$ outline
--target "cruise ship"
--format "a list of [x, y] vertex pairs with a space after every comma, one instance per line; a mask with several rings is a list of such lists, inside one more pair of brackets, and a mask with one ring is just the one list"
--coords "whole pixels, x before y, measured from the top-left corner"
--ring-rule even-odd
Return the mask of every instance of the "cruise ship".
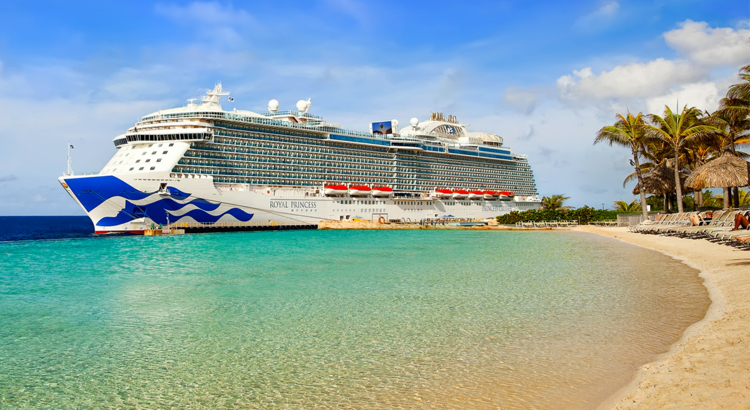
[[266, 114], [236, 109], [224, 110], [221, 104], [224, 99], [233, 101], [218, 83], [198, 104], [193, 98], [185, 107], [162, 110], [145, 116], [125, 133], [114, 138], [115, 154], [98, 174], [74, 175], [71, 170], [59, 178], [61, 185], [91, 218], [97, 233], [138, 233], [156, 226], [196, 224], [222, 224], [226, 226], [271, 223], [317, 223], [322, 220], [421, 221], [448, 218], [484, 219], [518, 210], [537, 209], [540, 203], [533, 175], [526, 156], [512, 152], [498, 135], [482, 132], [471, 132], [453, 116], [433, 112], [425, 122], [413, 117], [409, 125], [400, 128], [397, 120], [372, 122], [369, 132], [351, 131], [309, 113], [311, 100], [300, 100], [293, 111], [280, 110], [278, 101], [270, 100]]

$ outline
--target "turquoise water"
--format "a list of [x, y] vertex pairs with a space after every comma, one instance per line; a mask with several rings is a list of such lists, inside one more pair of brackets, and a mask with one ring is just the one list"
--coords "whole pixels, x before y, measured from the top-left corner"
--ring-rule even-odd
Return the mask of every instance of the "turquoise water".
[[0, 243], [0, 408], [500, 408], [590, 408], [631, 379], [633, 370], [670, 346], [689, 325], [704, 316], [709, 300], [695, 270], [662, 255], [590, 234], [566, 232], [386, 231], [284, 231], [151, 237], [125, 237]]

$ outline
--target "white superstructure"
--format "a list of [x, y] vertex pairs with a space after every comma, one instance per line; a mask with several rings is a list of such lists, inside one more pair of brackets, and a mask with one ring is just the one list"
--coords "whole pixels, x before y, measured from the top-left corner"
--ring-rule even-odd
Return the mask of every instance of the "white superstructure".
[[82, 176], [66, 175], [59, 179], [62, 185], [90, 216], [97, 232], [138, 232], [157, 224], [188, 222], [299, 222], [316, 223], [322, 219], [407, 219], [413, 221], [446, 217], [465, 218], [488, 218], [513, 211], [539, 208], [539, 201], [532, 173], [525, 155], [516, 154], [504, 147], [502, 138], [493, 134], [468, 131], [455, 117], [434, 113], [426, 122], [413, 118], [408, 126], [399, 129], [396, 120], [373, 123], [370, 132], [349, 131], [308, 113], [311, 103], [309, 99], [296, 102], [297, 111], [280, 111], [278, 101], [270, 100], [267, 113], [222, 109], [220, 99], [227, 95], [219, 84], [198, 104], [160, 111], [147, 116], [114, 140], [117, 151], [99, 174]]

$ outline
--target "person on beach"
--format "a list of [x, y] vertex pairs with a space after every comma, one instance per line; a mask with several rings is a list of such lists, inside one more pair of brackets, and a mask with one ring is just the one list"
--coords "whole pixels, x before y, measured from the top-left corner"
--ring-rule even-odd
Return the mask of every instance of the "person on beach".
[[744, 214], [739, 213], [735, 215], [734, 228], [731, 230], [734, 231], [738, 230], [740, 226], [744, 229], [750, 229], [750, 221], [747, 216], [747, 212]]
[[689, 220], [691, 221], [691, 225], [694, 226], [700, 226], [707, 225], [712, 218], [712, 214], [711, 211], [709, 211], [705, 213], [705, 218], [700, 215], [702, 214], [698, 213], [694, 213], [689, 216]]

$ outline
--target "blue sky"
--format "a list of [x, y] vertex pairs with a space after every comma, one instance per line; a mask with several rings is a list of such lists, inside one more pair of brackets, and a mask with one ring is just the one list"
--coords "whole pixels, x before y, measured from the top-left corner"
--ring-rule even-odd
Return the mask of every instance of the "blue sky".
[[750, 1], [635, 1], [615, 0], [582, 2], [507, 1], [485, 2], [369, 2], [350, 0], [263, 2], [41, 2], [8, 0], [0, 4], [0, 142], [0, 215], [83, 214], [55, 180], [65, 170], [66, 140], [74, 144], [74, 168], [77, 173], [98, 172], [115, 152], [111, 140], [144, 115], [157, 110], [183, 105], [188, 98], [199, 98], [219, 80], [235, 99], [232, 107], [263, 112], [269, 99], [279, 99], [282, 109], [293, 109], [296, 100], [312, 98], [311, 112], [353, 129], [367, 130], [370, 122], [397, 119], [405, 125], [412, 116], [425, 119], [434, 111], [455, 115], [472, 130], [499, 133], [512, 150], [529, 155], [541, 195], [567, 193], [571, 205], [611, 206], [612, 201], [633, 198], [621, 181], [630, 171], [627, 150], [591, 144], [597, 129], [613, 122], [616, 112], [632, 111], [657, 112], [678, 100], [710, 111], [736, 77], [738, 67], [750, 63]]

